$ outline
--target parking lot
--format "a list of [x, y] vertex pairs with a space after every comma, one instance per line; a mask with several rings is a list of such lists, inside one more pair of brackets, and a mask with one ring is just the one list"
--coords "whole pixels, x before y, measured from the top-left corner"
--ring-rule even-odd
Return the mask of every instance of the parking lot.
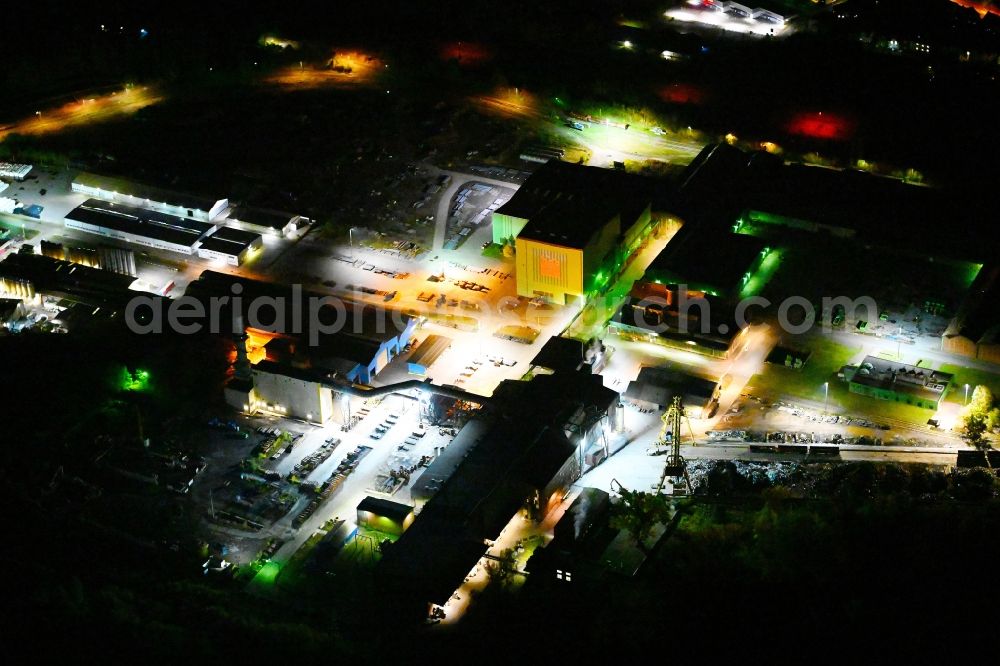
[[[326, 522], [335, 518], [354, 524], [357, 504], [369, 494], [411, 504], [410, 487], [426, 466], [451, 442], [457, 430], [449, 427], [435, 427], [421, 422], [420, 404], [406, 396], [391, 394], [383, 397], [370, 399], [354, 398], [350, 402], [351, 428], [333, 423], [318, 427], [292, 420], [261, 416], [239, 419], [255, 448], [247, 454], [260, 460], [260, 475], [267, 479], [269, 484], [251, 480], [249, 485], [238, 464], [220, 477], [218, 466], [208, 482], [215, 490], [202, 486], [196, 494], [206, 504], [206, 511], [223, 515], [215, 522], [221, 540], [245, 539], [247, 529], [255, 531], [260, 544], [275, 538], [283, 543], [271, 556], [282, 563]], [[238, 527], [224, 509], [227, 501], [238, 496], [240, 506], [254, 515], [258, 525], [240, 525], [234, 537], [233, 528]]]
[[452, 198], [449, 205], [445, 236], [446, 240], [442, 249], [453, 250], [467, 242], [474, 242], [486, 234], [475, 232], [489, 231], [492, 212], [498, 209], [513, 196], [514, 189], [473, 181], [466, 181]]
[[85, 201], [88, 197], [71, 192], [71, 185], [74, 174], [71, 170], [52, 168], [37, 168], [32, 169], [22, 182], [12, 182], [3, 195], [17, 200], [25, 206], [38, 205], [43, 207], [42, 220], [57, 220], [61, 223], [66, 214]]
[[[421, 423], [418, 405], [413, 400], [397, 395], [390, 395], [382, 399], [352, 399], [351, 415], [355, 423], [347, 432], [338, 423], [308, 430], [293, 446], [290, 452], [271, 462], [273, 470], [282, 476], [297, 475], [302, 484], [315, 485], [322, 484], [340, 464], [346, 455], [360, 446], [371, 447], [373, 457], [380, 459], [377, 476], [389, 476], [390, 472], [417, 467], [424, 456], [433, 456], [437, 447], [445, 446], [450, 439], [440, 434], [439, 430]], [[372, 491], [390, 495], [400, 488], [387, 486], [373, 478], [369, 486]]]

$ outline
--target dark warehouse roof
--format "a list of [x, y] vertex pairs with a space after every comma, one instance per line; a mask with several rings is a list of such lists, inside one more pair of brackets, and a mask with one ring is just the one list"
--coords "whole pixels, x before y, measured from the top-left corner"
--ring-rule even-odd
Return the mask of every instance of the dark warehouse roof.
[[213, 228], [211, 224], [164, 214], [148, 209], [117, 203], [111, 203], [95, 199], [89, 199], [81, 205], [67, 213], [65, 219], [103, 227], [117, 231], [189, 247]]
[[366, 496], [356, 507], [357, 511], [365, 511], [394, 521], [401, 524], [414, 510], [412, 506], [391, 501], [386, 499], [370, 496]]
[[550, 160], [539, 168], [517, 191], [511, 199], [498, 209], [497, 213], [530, 220], [518, 236], [576, 248], [583, 247], [599, 229], [617, 214], [623, 215], [623, 224], [631, 224], [653, 199], [656, 181], [620, 171]]

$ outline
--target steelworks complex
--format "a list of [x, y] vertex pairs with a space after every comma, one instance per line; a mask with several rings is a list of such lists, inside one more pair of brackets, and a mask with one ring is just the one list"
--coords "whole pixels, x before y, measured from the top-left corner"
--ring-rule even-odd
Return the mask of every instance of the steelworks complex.
[[[446, 336], [433, 335], [416, 344], [418, 319], [403, 312], [360, 303], [322, 310], [320, 324], [341, 323], [338, 332], [311, 331], [294, 320], [294, 308], [286, 312], [249, 305], [266, 301], [308, 302], [313, 292], [209, 270], [188, 286], [186, 294], [203, 300], [230, 298], [239, 284], [243, 306], [221, 312], [236, 347], [234, 373], [225, 390], [227, 402], [238, 411], [268, 413], [319, 424], [351, 425], [350, 399], [393, 393], [422, 404], [438, 399], [471, 405], [447, 449], [436, 454], [412, 486], [413, 508], [372, 498], [358, 505], [358, 520], [400, 537], [384, 550], [379, 573], [403, 602], [424, 615], [429, 604], [444, 605], [516, 515], [538, 520], [562, 503], [573, 483], [611, 454], [609, 440], [623, 428], [623, 400], [643, 409], [663, 410], [677, 398], [691, 417], [710, 417], [718, 406], [719, 382], [660, 368], [646, 368], [621, 392], [603, 386], [606, 349], [600, 340], [548, 339], [531, 363], [530, 380], [504, 380], [489, 398], [419, 379], [378, 386], [378, 375], [395, 361], [420, 378], [451, 343]], [[617, 334], [725, 359], [740, 353], [745, 332], [733, 320], [734, 309], [773, 250], [768, 240], [752, 231], [760, 225], [787, 235], [791, 244], [803, 234], [839, 237], [912, 255], [927, 251], [929, 241], [943, 260], [987, 261], [983, 249], [959, 237], [920, 237], [911, 230], [928, 227], [947, 200], [939, 191], [872, 176], [786, 164], [766, 153], [747, 153], [723, 144], [707, 147], [674, 183], [556, 161], [543, 164], [493, 216], [493, 242], [514, 247], [517, 294], [563, 305], [606, 293], [644, 244], [671, 225], [680, 225], [608, 323]], [[74, 181], [73, 190], [91, 197], [66, 216], [66, 225], [152, 247], [238, 262], [261, 241], [261, 233], [286, 234], [296, 225], [293, 217], [238, 214], [225, 199], [185, 198], [85, 175]], [[17, 254], [0, 263], [2, 291], [23, 299], [48, 294], [100, 307], [119, 308], [133, 285], [132, 277], [39, 255]], [[949, 374], [870, 357], [847, 377], [851, 392], [935, 409], [953, 380]], [[978, 350], [997, 322], [997, 271], [985, 271], [956, 327], [955, 344]], [[711, 312], [681, 310], [681, 294], [706, 299]], [[955, 206], [951, 217], [975, 230], [975, 212]], [[871, 193], [864, 206], [853, 199], [858, 191]], [[556, 548], [541, 559], [560, 560]], [[564, 581], [568, 569], [552, 564]]]

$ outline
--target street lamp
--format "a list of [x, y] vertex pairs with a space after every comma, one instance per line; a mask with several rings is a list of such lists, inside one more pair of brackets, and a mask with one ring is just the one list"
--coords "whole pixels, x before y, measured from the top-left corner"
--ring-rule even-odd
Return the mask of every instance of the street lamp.
[[823, 386], [824, 390], [824, 413], [826, 413], [828, 409], [829, 382], [825, 382]]
[[968, 403], [968, 394], [970, 385], [967, 382], [964, 386], [965, 395], [964, 404], [965, 405], [969, 404]]

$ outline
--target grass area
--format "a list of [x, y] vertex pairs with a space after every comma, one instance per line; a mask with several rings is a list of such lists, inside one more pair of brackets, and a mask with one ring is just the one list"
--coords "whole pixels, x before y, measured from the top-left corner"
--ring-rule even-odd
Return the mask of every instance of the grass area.
[[326, 532], [318, 531], [310, 535], [310, 536], [293, 554], [289, 560], [282, 567], [280, 584], [283, 590], [287, 590], [298, 586], [306, 582], [309, 577], [305, 567], [317, 546], [326, 536]]
[[846, 383], [839, 381], [830, 385], [830, 405], [839, 407], [846, 413], [853, 415], [870, 415], [873, 421], [878, 421], [878, 416], [899, 420], [918, 425], [924, 425], [928, 419], [932, 417], [935, 411], [892, 401], [878, 399], [850, 392]]
[[523, 551], [516, 556], [516, 565], [518, 569], [523, 569], [534, 553], [539, 548], [544, 547], [545, 543], [544, 537], [537, 535], [533, 535], [526, 538], [522, 541]]
[[923, 424], [932, 415], [932, 411], [905, 404], [881, 400], [849, 392], [848, 384], [838, 379], [837, 373], [842, 366], [848, 363], [861, 351], [862, 347], [851, 347], [821, 338], [812, 341], [809, 347], [813, 354], [801, 370], [766, 363], [764, 370], [751, 378], [749, 385], [759, 391], [821, 403], [825, 400], [823, 383], [829, 382], [828, 404], [831, 410], [856, 415], [872, 415], [876, 421], [878, 416], [905, 421], [916, 424]]
[[381, 560], [380, 544], [386, 540], [395, 542], [399, 536], [359, 526], [357, 535], [348, 541], [340, 552], [337, 562], [337, 567], [344, 567], [373, 566]]
[[278, 577], [282, 570], [282, 565], [273, 561], [269, 561], [261, 567], [254, 579], [253, 584], [265, 587], [272, 587], [276, 584]]
[[987, 386], [995, 396], [1000, 396], [1000, 374], [953, 364], [943, 364], [938, 370], [955, 375], [949, 392], [945, 398], [946, 402], [963, 405], [965, 401], [964, 385], [969, 384], [969, 394], [970, 398], [976, 386], [981, 385]]
[[[26, 240], [30, 240], [39, 234], [38, 230], [25, 225], [22, 228], [22, 223], [15, 218], [4, 215], [0, 215], [0, 230], [4, 230], [8, 233], [10, 238], [19, 238], [24, 232]], [[0, 238], [5, 238], [8, 236], [0, 232]]]
[[763, 371], [752, 378], [750, 382], [753, 387], [776, 393], [789, 395], [811, 400], [823, 400], [824, 395], [823, 384], [829, 381], [831, 388], [831, 402], [834, 396], [834, 386], [839, 383], [836, 375], [842, 366], [848, 363], [861, 351], [862, 347], [851, 347], [823, 338], [815, 338], [808, 347], [812, 354], [807, 363], [799, 370], [777, 365], [765, 364]]
[[482, 256], [493, 259], [503, 259], [503, 246], [495, 243], [491, 243], [482, 250]]

